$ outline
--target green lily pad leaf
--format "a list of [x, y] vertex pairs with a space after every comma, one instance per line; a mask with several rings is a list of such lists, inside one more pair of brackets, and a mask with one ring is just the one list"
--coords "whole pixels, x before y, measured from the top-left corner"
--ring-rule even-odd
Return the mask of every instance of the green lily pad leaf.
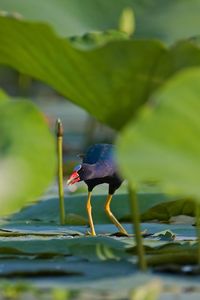
[[0, 134], [1, 138], [0, 143], [0, 203], [1, 207], [0, 214], [4, 215], [15, 211], [22, 207], [27, 201], [35, 200], [46, 188], [52, 180], [55, 173], [55, 147], [53, 138], [45, 122], [44, 118], [34, 105], [30, 102], [23, 100], [13, 101], [9, 101], [5, 98], [7, 100], [0, 104]]
[[141, 219], [144, 221], [151, 220], [159, 220], [163, 222], [164, 221], [171, 221], [170, 218], [174, 216], [178, 216], [182, 215], [182, 223], [186, 223], [185, 217], [183, 216], [188, 216], [195, 217], [196, 213], [195, 211], [196, 209], [196, 205], [195, 201], [188, 199], [184, 199], [184, 198], [179, 200], [161, 203], [151, 208], [147, 211], [145, 212], [141, 215]]
[[65, 222], [66, 224], [77, 225], [87, 225], [88, 223], [88, 222], [87, 218], [84, 217], [80, 215], [72, 213], [67, 213], [65, 216]]
[[[10, 222], [1, 226], [0, 233], [1, 237], [22, 237], [29, 236], [36, 237], [34, 236], [59, 237], [68, 237], [81, 236], [86, 235], [89, 228], [85, 226], [76, 225], [70, 226], [60, 226], [51, 224], [45, 224], [41, 221], [40, 223], [28, 222], [21, 221], [23, 222], [15, 221], [17, 222]], [[163, 231], [170, 230], [176, 234], [176, 241], [192, 241], [196, 240], [196, 234], [195, 227], [187, 224], [180, 224], [176, 225], [172, 224], [146, 223], [142, 223], [141, 228], [142, 232], [145, 232], [148, 237], [158, 232]], [[95, 227], [97, 235], [103, 237], [110, 235], [110, 236], [114, 236], [113, 233], [116, 233], [116, 227], [112, 224], [95, 224]], [[126, 230], [132, 235], [134, 231], [132, 224], [123, 223]], [[123, 241], [128, 243], [132, 243], [132, 238], [123, 237]]]
[[9, 260], [5, 260], [5, 265], [1, 264], [1, 260], [0, 262], [1, 268], [0, 273], [0, 277], [8, 277], [6, 278], [13, 277], [26, 277], [52, 276], [56, 277], [57, 276], [66, 276], [83, 275], [83, 273], [81, 272], [76, 271], [70, 268], [70, 269], [67, 268], [66, 263], [61, 262], [41, 260], [33, 261], [28, 261], [28, 264], [26, 259], [13, 259], [11, 265]]
[[174, 240], [176, 236], [175, 233], [174, 233], [170, 230], [166, 230], [164, 231], [163, 231], [155, 233], [152, 237], [158, 238], [160, 240], [165, 240], [170, 241]]
[[[6, 239], [0, 241], [0, 252], [1, 256], [6, 255], [24, 255], [40, 257], [70, 256], [74, 256], [92, 261], [116, 260], [127, 259], [130, 254], [136, 253], [136, 245], [135, 241], [132, 237], [120, 238], [107, 237], [103, 236], [91, 237], [62, 237], [58, 235], [57, 237], [51, 237], [47, 238], [36, 237], [29, 239], [24, 236]], [[167, 240], [155, 240], [155, 238], [144, 239], [144, 245], [147, 250], [147, 253], [152, 254], [159, 254], [171, 252], [175, 253], [197, 249], [197, 244], [194, 240], [190, 242], [178, 241], [171, 243]]]
[[191, 264], [191, 261], [190, 264], [185, 265], [181, 266], [182, 265], [177, 265], [176, 263], [168, 265], [161, 265], [156, 267], [155, 270], [157, 272], [161, 272], [170, 273], [174, 275], [175, 274], [179, 274], [190, 275], [200, 275], [200, 267], [197, 265]]
[[[8, 217], [11, 222], [27, 222], [36, 221], [49, 223], [50, 222], [59, 224], [59, 202], [58, 198], [53, 198], [51, 199], [47, 199], [23, 208], [20, 212]], [[86, 210], [87, 194], [83, 194], [81, 195], [77, 195], [65, 197], [66, 220], [66, 224], [75, 225], [81, 225], [88, 224], [88, 218]], [[159, 193], [146, 193], [140, 192], [138, 194], [140, 210], [141, 214], [145, 214], [148, 210], [157, 205], [161, 203], [169, 203], [169, 201], [175, 200], [175, 198]], [[131, 220], [130, 215], [130, 211], [128, 194], [115, 194], [111, 204], [111, 208], [116, 217], [120, 220]], [[106, 199], [106, 195], [93, 195], [91, 200], [93, 211], [93, 218], [95, 224], [105, 224], [110, 223], [110, 220], [105, 213], [104, 208], [105, 203]]]
[[[128, 40], [122, 39], [117, 35], [111, 34], [113, 40], [109, 42], [110, 38], [102, 38], [103, 34], [96, 44], [96, 48], [89, 50], [87, 44], [87, 50], [77, 49], [79, 42], [74, 42], [58, 37], [49, 26], [42, 23], [34, 23], [26, 21], [0, 17], [0, 64], [11, 66], [21, 72], [46, 83], [73, 102], [86, 110], [100, 121], [116, 129], [123, 127], [134, 115], [139, 107], [146, 102], [154, 91], [170, 76], [178, 70], [186, 66], [200, 65], [200, 50], [194, 41], [188, 41], [168, 50], [161, 42], [154, 40]], [[76, 43], [76, 48], [72, 45]]]
[[[173, 242], [169, 243], [169, 241], [157, 241], [154, 245], [153, 240], [148, 240], [150, 241], [144, 241], [145, 251], [146, 254], [148, 254], [147, 259], [148, 266], [157, 266], [162, 265], [173, 264], [173, 263], [181, 265], [194, 264], [197, 262], [198, 252], [198, 243], [196, 242]], [[133, 252], [131, 253], [136, 253], [136, 247], [132, 248], [127, 248], [128, 253]]]
[[167, 265], [172, 264], [186, 265], [189, 264], [196, 264], [198, 260], [197, 247], [195, 248], [197, 249], [187, 249], [187, 251], [181, 251], [177, 253], [170, 253], [170, 252], [162, 254], [150, 255], [148, 256], [147, 261], [148, 265], [151, 266]]
[[76, 243], [71, 244], [70, 248], [70, 252], [74, 255], [81, 258], [88, 259], [89, 261], [93, 261], [118, 260], [128, 258], [130, 255], [125, 251], [128, 246], [126, 243], [116, 240], [111, 238], [107, 238], [101, 237], [97, 236], [99, 237], [91, 237], [90, 240], [76, 240]]
[[12, 238], [17, 237], [24, 237], [28, 236], [44, 238], [56, 237], [71, 236], [71, 237], [76, 236], [80, 236], [84, 234], [80, 232], [79, 232], [77, 227], [73, 230], [70, 228], [64, 229], [61, 227], [44, 226], [35, 226], [28, 224], [22, 224], [16, 223], [18, 224], [10, 224], [8, 225], [4, 228], [0, 228], [0, 237], [8, 237]]
[[132, 184], [139, 184], [144, 181], [156, 182], [160, 184], [163, 190], [175, 194], [184, 195], [200, 200], [200, 195], [199, 180], [200, 182], [199, 161], [200, 145], [199, 141], [200, 129], [200, 120], [199, 116], [200, 110], [200, 103], [199, 99], [200, 89], [200, 69], [194, 68], [180, 73], [172, 79], [161, 89], [153, 96], [153, 107], [147, 106], [143, 109], [138, 117], [136, 122], [132, 122], [124, 131], [118, 141], [118, 157], [122, 172], [129, 179]]
[[[134, 268], [133, 264], [125, 261], [111, 261], [113, 260], [102, 262], [88, 262], [83, 260], [81, 261], [78, 259], [73, 259], [71, 262], [70, 259], [54, 259], [56, 260], [48, 259], [44, 260], [40, 259], [34, 260], [29, 260], [22, 258], [23, 259], [3, 260], [0, 261], [0, 276], [5, 278], [14, 277], [28, 277], [37, 276], [41, 279], [42, 275], [44, 279], [50, 276], [54, 279], [58, 276], [71, 276], [76, 275], [76, 278], [62, 277], [65, 282], [65, 286], [74, 287], [79, 287], [84, 285], [88, 288], [88, 284], [99, 287], [104, 287], [102, 280], [106, 282], [107, 279], [115, 279], [127, 276], [136, 272], [136, 268]], [[51, 285], [52, 287], [52, 281], [50, 281]], [[138, 282], [138, 275], [137, 280]]]
[[38, 238], [27, 240], [26, 238], [17, 240], [0, 240], [0, 253], [3, 254], [37, 255], [41, 255], [44, 257], [63, 255], [74, 255], [85, 259], [92, 260], [99, 260], [118, 259], [127, 257], [126, 249], [131, 246], [125, 242], [114, 239], [115, 238], [97, 236], [99, 237], [64, 238], [60, 238], [42, 239]]
[[151, 223], [142, 223], [141, 226], [142, 230], [147, 230], [147, 233], [154, 234], [161, 232], [170, 231], [174, 233], [176, 237], [176, 241], [183, 241], [187, 240], [192, 241], [196, 240], [196, 230], [194, 226], [186, 224], [169, 224]]
[[[117, 40], [109, 43], [94, 50], [82, 51], [73, 47], [71, 43], [67, 40], [56, 36], [49, 26], [39, 23], [33, 23], [0, 17], [0, 64], [8, 65], [20, 71], [44, 82], [51, 86], [60, 93], [78, 105], [82, 107], [94, 116], [100, 121], [105, 123], [116, 129], [120, 128], [130, 119], [137, 108], [148, 99], [151, 90], [159, 86], [166, 76], [168, 76], [171, 65], [168, 61], [168, 55], [167, 50], [159, 41], [127, 40]], [[167, 63], [162, 61], [162, 66], [155, 69], [157, 62], [166, 57]], [[17, 53], [14, 51], [16, 46]], [[146, 60], [147, 55], [149, 59]]]

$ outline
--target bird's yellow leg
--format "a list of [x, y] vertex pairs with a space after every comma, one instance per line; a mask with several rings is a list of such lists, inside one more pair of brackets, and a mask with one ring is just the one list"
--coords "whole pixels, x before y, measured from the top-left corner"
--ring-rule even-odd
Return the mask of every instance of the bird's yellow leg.
[[112, 195], [110, 193], [107, 197], [105, 205], [105, 211], [106, 213], [113, 223], [114, 223], [121, 233], [128, 235], [127, 231], [124, 228], [119, 222], [113, 214], [110, 209], [110, 204], [112, 199]]
[[91, 199], [91, 194], [93, 193], [89, 192], [88, 191], [88, 196], [87, 203], [86, 207], [88, 215], [89, 223], [91, 231], [91, 235], [93, 236], [97, 236], [96, 235], [93, 222], [92, 216], [92, 212]]

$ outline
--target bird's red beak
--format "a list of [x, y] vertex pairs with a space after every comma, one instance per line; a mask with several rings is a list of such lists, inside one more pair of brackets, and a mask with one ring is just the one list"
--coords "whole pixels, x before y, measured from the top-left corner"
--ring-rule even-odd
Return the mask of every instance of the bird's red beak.
[[71, 185], [81, 180], [80, 179], [78, 172], [74, 171], [71, 175], [67, 181], [67, 185]]

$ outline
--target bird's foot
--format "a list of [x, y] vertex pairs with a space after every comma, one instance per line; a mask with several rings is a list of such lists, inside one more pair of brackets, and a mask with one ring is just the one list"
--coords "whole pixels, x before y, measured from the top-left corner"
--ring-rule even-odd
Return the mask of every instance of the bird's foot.
[[86, 234], [86, 236], [96, 236], [96, 232], [87, 231]]

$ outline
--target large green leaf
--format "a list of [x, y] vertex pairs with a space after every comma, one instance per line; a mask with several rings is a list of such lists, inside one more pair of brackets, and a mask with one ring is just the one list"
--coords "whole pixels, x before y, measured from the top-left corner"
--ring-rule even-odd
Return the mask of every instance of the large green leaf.
[[[39, 239], [32, 239], [27, 243], [27, 239], [11, 240], [13, 239], [8, 240], [0, 241], [0, 254], [19, 254], [36, 255], [43, 254], [51, 256], [60, 255], [75, 255], [81, 257], [90, 259], [90, 253], [91, 255], [91, 260], [101, 260], [103, 255], [103, 247], [111, 250], [112, 251], [116, 251], [116, 257], [121, 251], [121, 256], [126, 256], [125, 251], [127, 247], [131, 247], [131, 245], [127, 245], [127, 243], [108, 237], [97, 237], [85, 237], [65, 238]], [[106, 258], [110, 259], [109, 257]]]
[[[93, 237], [72, 237], [68, 226], [62, 228], [64, 234], [64, 230], [68, 236], [61, 234], [61, 228], [57, 226], [52, 226], [60, 231], [55, 237], [39, 235], [40, 230], [45, 231], [45, 226], [42, 224], [36, 226], [29, 230], [30, 224], [22, 223], [21, 236], [16, 237], [15, 232], [8, 238], [0, 238], [0, 277], [36, 276], [36, 278], [44, 276], [53, 276], [54, 281], [57, 276], [82, 275], [82, 280], [86, 282], [92, 278], [95, 279], [97, 286], [101, 285], [104, 278], [108, 280], [119, 277], [124, 279], [128, 286], [132, 286], [133, 282], [129, 275], [135, 273], [135, 261], [136, 243], [132, 237], [118, 238], [101, 236]], [[157, 237], [149, 237], [144, 239], [144, 243], [148, 259], [149, 265], [165, 264], [168, 262], [173, 262], [182, 264], [195, 262], [197, 245], [195, 241], [192, 241], [195, 235], [195, 228], [191, 226], [185, 225], [177, 226], [165, 224], [144, 224], [142, 229], [146, 228], [151, 234], [161, 230], [172, 230], [176, 236], [172, 243], [165, 240], [157, 240]], [[183, 234], [188, 236], [188, 242], [175, 238]], [[74, 286], [80, 284], [80, 278], [73, 278]], [[71, 284], [70, 279], [65, 277], [65, 284]], [[10, 223], [7, 228], [12, 229]], [[114, 269], [116, 274], [112, 275]], [[37, 234], [36, 238], [33, 233]], [[101, 279], [100, 283], [97, 279]], [[13, 230], [16, 230], [14, 226]]]
[[[154, 206], [147, 211], [142, 214], [141, 219], [143, 221], [155, 220], [159, 220], [163, 222], [165, 221], [169, 221], [171, 217], [176, 216], [183, 216], [181, 217], [184, 223], [185, 221], [186, 223], [186, 217], [184, 216], [188, 216], [195, 217], [196, 213], [195, 214], [196, 207], [196, 203], [190, 199], [180, 199], [180, 200], [168, 202], [161, 203], [157, 205]], [[192, 222], [191, 218], [189, 222]]]
[[122, 134], [118, 142], [118, 154], [119, 160], [123, 173], [133, 184], [137, 183], [139, 184], [144, 181], [156, 181], [167, 191], [171, 193], [183, 194], [200, 200], [200, 190], [199, 185], [200, 179], [199, 164], [200, 142], [199, 144], [200, 126], [200, 103], [199, 99], [200, 89], [200, 68], [194, 68], [183, 72], [171, 79], [153, 98], [151, 107], [146, 106], [140, 113], [136, 121], [129, 124]]
[[[167, 51], [161, 43], [157, 41], [144, 41], [140, 40], [136, 41], [126, 40], [111, 42], [103, 47], [89, 51], [82, 51], [75, 48], [67, 40], [57, 37], [48, 25], [38, 23], [34, 24], [33, 23], [0, 17], [0, 63], [14, 67], [21, 72], [43, 81], [50, 85], [62, 94], [91, 113], [101, 121], [110, 125], [115, 128], [120, 128], [133, 114], [136, 108], [146, 101], [151, 91], [157, 87], [168, 74], [170, 69], [170, 65], [168, 61]], [[165, 61], [157, 68], [158, 61], [163, 57], [167, 56]]]
[[120, 40], [118, 34], [116, 40], [94, 49], [86, 51], [79, 49], [73, 47], [72, 43], [64, 39], [57, 37], [50, 27], [44, 24], [17, 20], [3, 17], [0, 17], [0, 64], [8, 65], [26, 74], [45, 82], [72, 101], [85, 109], [99, 120], [119, 130], [133, 115], [139, 106], [148, 100], [153, 91], [157, 88], [171, 75], [176, 71], [187, 66], [200, 65], [200, 50], [193, 40], [178, 45], [168, 50], [159, 41], [137, 40]]
[[[67, 255], [71, 255], [87, 259], [91, 261], [95, 260], [99, 260], [127, 258], [127, 251], [129, 254], [133, 248], [135, 254], [136, 242], [132, 237], [127, 237], [122, 239], [118, 238], [102, 236], [92, 237], [77, 237], [71, 238], [71, 236], [67, 236], [63, 237], [59, 235], [51, 238], [32, 237], [27, 243], [27, 237], [24, 236], [0, 240], [0, 253], [2, 257], [8, 255], [34, 255], [52, 256], [61, 255], [59, 256]], [[161, 254], [168, 251], [175, 252], [186, 251], [190, 249], [197, 249], [197, 242], [189, 240], [185, 241], [166, 239], [162, 239], [159, 237], [154, 236], [151, 238], [144, 239], [144, 244], [148, 253], [152, 253]], [[182, 230], [187, 229], [187, 226], [182, 225]], [[193, 237], [196, 231], [193, 228]], [[170, 225], [172, 228], [177, 226]], [[161, 234], [160, 232], [156, 234]]]
[[[47, 223], [51, 222], [55, 223], [59, 223], [59, 200], [56, 198], [52, 198], [24, 208], [19, 212], [12, 216], [10, 216], [10, 220], [15, 222], [18, 221], [22, 222], [29, 221], [41, 221]], [[65, 198], [66, 219], [66, 223], [71, 225], [88, 224], [88, 219], [86, 209], [87, 194], [81, 195], [69, 196]], [[149, 209], [161, 203], [169, 203], [169, 201], [176, 200], [171, 197], [160, 193], [138, 193], [140, 209], [141, 214], [147, 213]], [[130, 219], [130, 212], [128, 194], [116, 194], [113, 198], [111, 208], [116, 217], [121, 220], [125, 220]], [[110, 220], [105, 213], [104, 208], [105, 203], [106, 199], [106, 195], [92, 195], [92, 203], [94, 220], [95, 224], [102, 223], [106, 224], [110, 222]]]
[[[78, 225], [68, 225], [62, 226], [50, 223], [49, 224], [45, 223], [41, 220], [40, 222], [35, 222], [31, 220], [27, 221], [12, 221], [6, 224], [1, 225], [0, 230], [0, 236], [2, 239], [7, 238], [7, 240], [18, 239], [26, 239], [27, 237], [31, 237], [31, 239], [38, 239], [42, 240], [43, 238], [47, 239], [58, 238], [58, 239], [63, 238], [81, 237], [86, 236], [87, 230], [86, 226]], [[156, 223], [150, 222], [152, 223], [142, 223], [141, 228], [144, 238], [147, 237], [148, 240], [146, 245], [151, 246], [155, 246], [164, 245], [161, 243], [155, 243], [155, 239], [152, 240], [150, 236], [164, 231], [172, 231], [176, 237], [176, 241], [192, 241], [196, 240], [196, 231], [194, 226], [187, 224], [168, 224]], [[116, 231], [116, 227], [112, 224], [95, 224], [95, 228], [98, 236], [103, 237], [107, 236], [113, 237], [116, 239], [118, 238], [125, 243], [132, 245], [133, 241], [132, 237], [120, 237], [115, 235]], [[131, 223], [125, 223], [124, 225], [126, 229], [130, 235], [134, 233], [134, 229]]]
[[0, 103], [0, 137], [1, 135], [0, 144], [0, 203], [1, 207], [0, 214], [2, 215], [15, 211], [23, 206], [26, 201], [33, 200], [40, 195], [52, 180], [55, 172], [55, 148], [53, 139], [45, 122], [44, 118], [32, 103], [24, 100], [12, 101], [1, 94]]
[[[135, 273], [136, 269], [133, 267], [132, 263], [123, 261], [93, 262], [91, 263], [83, 260], [81, 261], [77, 259], [71, 261], [68, 259], [63, 260], [59, 259], [51, 260], [52, 259], [41, 260], [43, 259], [33, 260], [28, 260], [25, 258], [9, 260], [1, 260], [0, 263], [1, 270], [0, 271], [0, 276], [6, 278], [23, 278], [35, 277], [36, 281], [39, 286], [44, 285], [49, 288], [53, 286], [52, 285], [58, 288], [58, 284], [63, 285], [62, 283], [64, 282], [64, 286], [75, 287], [81, 286], [84, 284], [85, 287], [93, 285], [99, 287], [103, 288], [102, 280], [106, 280], [107, 278], [111, 280], [119, 278], [119, 279], [126, 274], [126, 276]], [[39, 298], [37, 294], [34, 299]], [[48, 299], [55, 299], [53, 296]], [[57, 298], [60, 299], [67, 299], [65, 298]]]
[[20, 13], [25, 18], [48, 22], [60, 33], [65, 36], [78, 35], [91, 31], [112, 29], [117, 29], [119, 25], [119, 18], [124, 8], [130, 7], [134, 10], [136, 18], [136, 36], [140, 38], [158, 38], [168, 43], [172, 43], [178, 39], [185, 38], [200, 34], [200, 21], [199, 17], [200, 9], [200, 2], [197, 0], [159, 0], [153, 0], [149, 1], [143, 0], [83, 0], [44, 0], [37, 3], [37, 6], [34, 0], [20, 0], [14, 1], [0, 0], [0, 9], [7, 11], [11, 13], [16, 12]]

